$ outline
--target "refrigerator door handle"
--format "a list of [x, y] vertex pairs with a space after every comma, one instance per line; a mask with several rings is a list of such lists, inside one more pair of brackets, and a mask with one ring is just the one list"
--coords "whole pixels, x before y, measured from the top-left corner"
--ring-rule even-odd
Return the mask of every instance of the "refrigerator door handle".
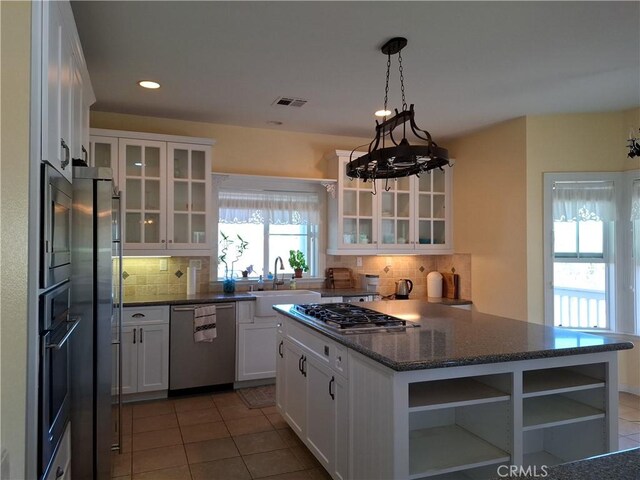
[[63, 337], [58, 343], [45, 345], [48, 350], [54, 348], [58, 350], [62, 348], [67, 341], [74, 332], [78, 326], [81, 320], [81, 317], [74, 317], [74, 319], [66, 322], [72, 323], [72, 325]]

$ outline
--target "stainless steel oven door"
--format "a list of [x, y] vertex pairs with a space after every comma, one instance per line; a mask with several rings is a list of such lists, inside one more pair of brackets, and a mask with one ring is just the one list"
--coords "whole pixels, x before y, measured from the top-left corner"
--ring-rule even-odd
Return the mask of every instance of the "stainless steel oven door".
[[71, 268], [72, 186], [70, 182], [59, 173], [51, 165], [44, 163], [42, 169], [43, 191], [42, 218], [41, 275], [41, 288], [45, 289], [69, 279], [71, 274]]
[[70, 281], [65, 283], [42, 295], [40, 299], [40, 371], [39, 408], [40, 412], [39, 421], [39, 446], [40, 474], [45, 475], [63, 435], [65, 427], [69, 418], [70, 398], [69, 363], [69, 351], [70, 339], [79, 323], [80, 319], [69, 319]]

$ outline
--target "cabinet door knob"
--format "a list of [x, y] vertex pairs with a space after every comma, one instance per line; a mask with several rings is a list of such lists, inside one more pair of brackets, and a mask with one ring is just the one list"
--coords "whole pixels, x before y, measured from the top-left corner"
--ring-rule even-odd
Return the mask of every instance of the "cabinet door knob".
[[283, 341], [281, 341], [279, 345], [278, 350], [280, 357], [283, 358], [283, 350], [282, 352], [283, 345]]
[[333, 393], [332, 386], [335, 382], [335, 378], [333, 375], [329, 383], [329, 394], [333, 401], [334, 399], [335, 401], [335, 394]]

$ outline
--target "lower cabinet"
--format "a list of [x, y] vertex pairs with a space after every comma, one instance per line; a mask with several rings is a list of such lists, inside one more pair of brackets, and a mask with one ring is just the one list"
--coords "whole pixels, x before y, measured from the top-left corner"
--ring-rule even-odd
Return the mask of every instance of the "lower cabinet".
[[277, 317], [254, 317], [254, 302], [237, 302], [237, 316], [236, 381], [257, 380], [267, 378], [274, 378], [276, 374]]
[[308, 332], [302, 339], [285, 326], [284, 331], [279, 335], [276, 404], [284, 418], [322, 465], [335, 479], [346, 479], [348, 470], [348, 380], [332, 367], [338, 350], [335, 343], [328, 339], [314, 335], [310, 339]]
[[169, 345], [169, 312], [168, 307], [144, 307], [140, 308], [124, 308], [121, 345], [122, 349], [122, 393], [125, 394], [148, 392], [168, 389]]

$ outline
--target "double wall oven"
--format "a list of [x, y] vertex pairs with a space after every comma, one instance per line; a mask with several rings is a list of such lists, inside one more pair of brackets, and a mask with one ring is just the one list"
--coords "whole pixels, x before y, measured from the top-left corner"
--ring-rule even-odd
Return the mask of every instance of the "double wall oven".
[[40, 476], [44, 476], [49, 468], [65, 430], [70, 416], [71, 395], [70, 382], [70, 366], [69, 362], [71, 339], [79, 325], [80, 319], [70, 317], [71, 301], [71, 265], [72, 187], [71, 183], [47, 163], [43, 163], [41, 174], [41, 227], [39, 301], [39, 402], [39, 431], [38, 454]]

